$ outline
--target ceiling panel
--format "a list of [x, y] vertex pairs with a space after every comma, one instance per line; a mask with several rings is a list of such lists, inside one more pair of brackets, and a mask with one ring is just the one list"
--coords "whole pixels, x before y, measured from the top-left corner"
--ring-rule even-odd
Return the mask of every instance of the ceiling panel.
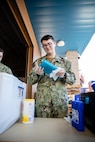
[[28, 11], [29, 16], [33, 27], [34, 31], [39, 47], [40, 51], [41, 49], [41, 45], [40, 41], [41, 37], [45, 35], [45, 34], [49, 34], [53, 35], [56, 41], [61, 39], [65, 41], [65, 46], [63, 47], [56, 47], [57, 54], [62, 55], [60, 56], [65, 56], [66, 51], [71, 50], [75, 50], [81, 55], [95, 31], [95, 0], [79, 0], [81, 1], [75, 0], [51, 0], [47, 0], [49, 1], [43, 0], [25, 0], [26, 7]]

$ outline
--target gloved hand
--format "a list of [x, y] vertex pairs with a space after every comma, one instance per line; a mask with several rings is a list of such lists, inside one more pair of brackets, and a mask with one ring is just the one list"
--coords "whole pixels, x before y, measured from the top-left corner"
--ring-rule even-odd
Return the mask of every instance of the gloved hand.
[[36, 62], [35, 61], [35, 65], [33, 69], [33, 70], [36, 74], [41, 75], [45, 72], [43, 71], [44, 69], [37, 65], [39, 64]]
[[58, 77], [63, 78], [65, 74], [65, 72], [64, 68], [59, 68], [58, 72], [56, 74]]
[[57, 69], [52, 71], [52, 73], [50, 73], [50, 78], [53, 78], [55, 81], [58, 77], [63, 78], [65, 74], [65, 70], [62, 68], [58, 67]]

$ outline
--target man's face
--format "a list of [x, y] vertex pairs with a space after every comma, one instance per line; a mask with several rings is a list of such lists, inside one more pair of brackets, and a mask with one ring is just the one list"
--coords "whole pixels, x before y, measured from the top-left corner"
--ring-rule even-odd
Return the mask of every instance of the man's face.
[[51, 39], [47, 40], [43, 40], [42, 42], [42, 46], [43, 48], [47, 54], [51, 54], [55, 52], [55, 50], [56, 42]]
[[3, 52], [0, 52], [0, 63], [3, 57]]

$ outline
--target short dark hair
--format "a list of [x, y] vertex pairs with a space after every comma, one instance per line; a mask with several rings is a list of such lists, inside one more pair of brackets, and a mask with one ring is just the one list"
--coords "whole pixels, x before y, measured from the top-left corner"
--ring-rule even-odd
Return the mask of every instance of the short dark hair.
[[54, 42], [54, 37], [51, 35], [46, 35], [41, 38], [41, 42], [44, 40], [52, 39]]
[[1, 47], [0, 49], [0, 52], [3, 52], [4, 54], [4, 51]]

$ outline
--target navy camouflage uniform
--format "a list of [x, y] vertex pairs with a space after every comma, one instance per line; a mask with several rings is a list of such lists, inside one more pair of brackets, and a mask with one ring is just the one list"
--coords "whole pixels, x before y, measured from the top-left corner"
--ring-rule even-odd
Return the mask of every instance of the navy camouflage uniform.
[[4, 72], [9, 74], [13, 74], [12, 73], [11, 69], [7, 66], [0, 62], [0, 72]]
[[[37, 86], [37, 92], [35, 98], [35, 117], [39, 117], [56, 118], [62, 118], [67, 115], [68, 109], [68, 97], [66, 88], [66, 84], [68, 84], [73, 85], [76, 79], [75, 80], [75, 75], [72, 70], [71, 67], [71, 62], [66, 59], [56, 55], [55, 59], [54, 57], [53, 59], [51, 63], [52, 63], [57, 66], [65, 69], [66, 73], [64, 77], [62, 78], [58, 77], [56, 81], [54, 81], [54, 79], [49, 77], [49, 76], [44, 73], [41, 75], [37, 75], [33, 70], [33, 67], [32, 69], [29, 74], [27, 79], [30, 84], [32, 85], [36, 83], [38, 83]], [[45, 59], [46, 59], [46, 56], [44, 56], [38, 59], [34, 62], [32, 68], [33, 66], [34, 68], [34, 63], [37, 62], [39, 66], [39, 64]]]

